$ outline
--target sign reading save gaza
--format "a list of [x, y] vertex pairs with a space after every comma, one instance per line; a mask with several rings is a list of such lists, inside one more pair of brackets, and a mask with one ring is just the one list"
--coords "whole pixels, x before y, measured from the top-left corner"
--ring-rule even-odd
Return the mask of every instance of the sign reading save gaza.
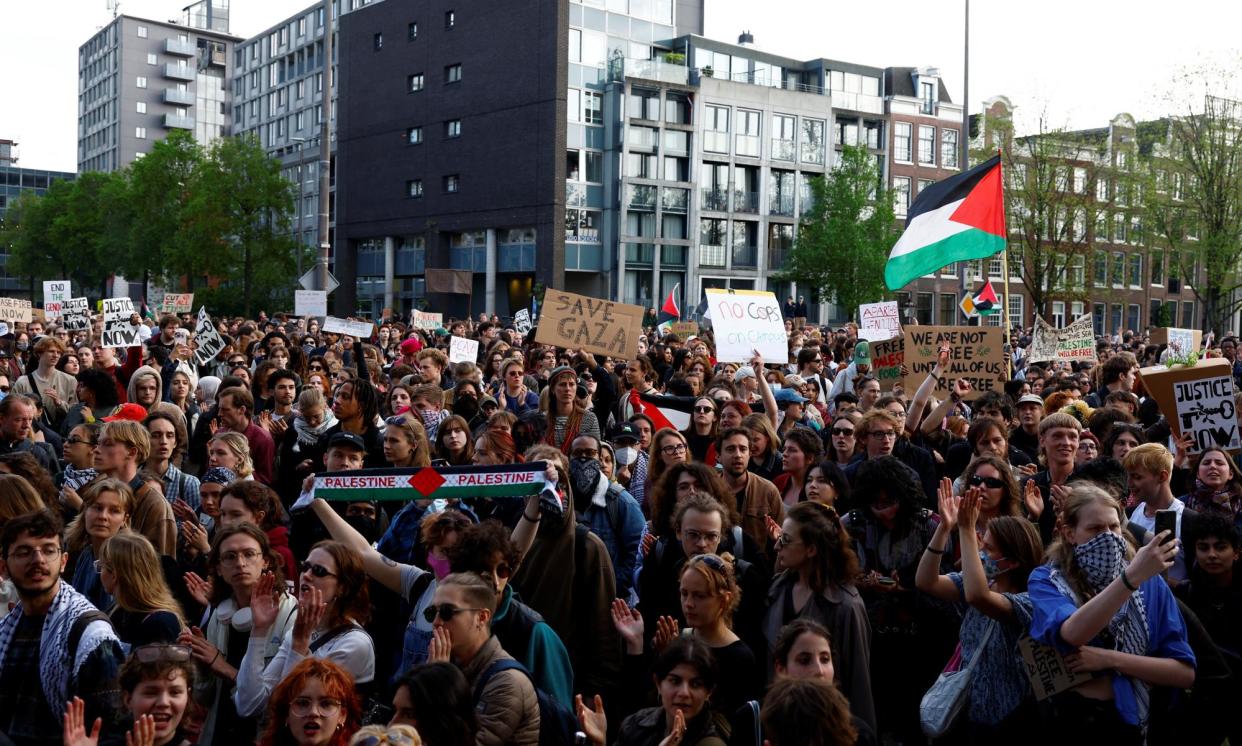
[[971, 383], [973, 389], [967, 398], [972, 399], [986, 391], [1001, 389], [1006, 376], [1003, 352], [1003, 331], [998, 327], [917, 326], [904, 328], [904, 359], [908, 372], [902, 384], [907, 393], [917, 390], [935, 366], [940, 345], [947, 342], [951, 348], [948, 369], [938, 382], [933, 395], [943, 398], [949, 394], [954, 381], [964, 379]]
[[638, 339], [641, 334], [644, 309], [640, 306], [587, 297], [564, 291], [548, 289], [545, 296], [536, 336], [536, 342], [572, 349], [581, 349], [592, 353], [630, 360], [638, 355]]

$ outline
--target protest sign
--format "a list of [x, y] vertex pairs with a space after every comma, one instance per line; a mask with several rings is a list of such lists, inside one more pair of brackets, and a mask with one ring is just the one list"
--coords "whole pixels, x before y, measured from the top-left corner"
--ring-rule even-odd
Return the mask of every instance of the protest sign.
[[699, 327], [698, 322], [690, 321], [684, 322], [675, 322], [671, 323], [669, 329], [670, 333], [678, 335], [683, 341], [691, 336], [697, 336], [699, 332]]
[[477, 340], [453, 336], [450, 339], [450, 350], [448, 358], [449, 363], [470, 362], [476, 362], [478, 353], [479, 343]]
[[68, 300], [71, 294], [70, 284], [68, 280], [43, 281], [44, 311], [46, 318], [54, 319], [62, 315], [64, 302]]
[[858, 330], [858, 336], [869, 341], [879, 341], [889, 339], [901, 335], [901, 328], [898, 305], [895, 301], [859, 305], [861, 323]]
[[137, 325], [131, 324], [131, 318], [135, 313], [132, 300], [127, 298], [108, 298], [103, 300], [104, 318], [104, 324], [102, 332], [101, 346], [107, 348], [126, 348], [140, 344], [140, 337]]
[[1222, 358], [1200, 360], [1194, 367], [1179, 365], [1169, 367], [1158, 365], [1140, 369], [1139, 374], [1145, 389], [1154, 398], [1177, 438], [1188, 432], [1194, 438], [1189, 453], [1200, 453], [1208, 446], [1219, 446], [1231, 451], [1242, 447], [1237, 424], [1231, 363]]
[[433, 331], [443, 326], [443, 314], [438, 312], [424, 312], [415, 310], [411, 312], [411, 320], [412, 324], [415, 328], [427, 331]]
[[89, 329], [91, 325], [91, 319], [88, 298], [69, 298], [62, 305], [62, 326], [68, 331], [84, 331]]
[[718, 362], [749, 362], [757, 349], [766, 363], [789, 363], [788, 341], [780, 304], [772, 292], [761, 291], [714, 289], [705, 290], [713, 326], [716, 332], [717, 358]]
[[872, 373], [880, 383], [882, 392], [891, 392], [895, 384], [901, 382], [901, 367], [904, 362], [904, 355], [905, 345], [903, 336], [899, 336], [889, 339], [870, 343], [872, 362]]
[[528, 334], [532, 326], [532, 322], [529, 309], [524, 308], [516, 312], [514, 319], [514, 323], [515, 329], [518, 333], [523, 335]]
[[940, 345], [947, 342], [951, 348], [949, 365], [934, 390], [934, 395], [941, 398], [948, 397], [954, 381], [964, 379], [973, 386], [966, 399], [974, 399], [985, 391], [1000, 390], [1007, 376], [1003, 353], [1003, 331], [998, 327], [917, 326], [904, 328], [904, 359], [908, 372], [903, 381], [904, 390], [911, 392], [917, 390], [935, 366]]
[[225, 347], [225, 343], [203, 306], [199, 311], [195, 331], [195, 341], [197, 345], [195, 352], [195, 358], [199, 365], [205, 365], [217, 357]]
[[1149, 338], [1150, 344], [1161, 345], [1167, 345], [1173, 349], [1173, 354], [1177, 356], [1185, 356], [1193, 352], [1200, 353], [1203, 334], [1201, 330], [1160, 327], [1152, 330]]
[[12, 298], [0, 298], [0, 321], [29, 323], [33, 317], [31, 301]]
[[565, 291], [548, 289], [545, 295], [542, 315], [536, 337], [536, 342], [572, 349], [580, 349], [597, 354], [630, 360], [637, 356], [644, 309], [640, 306], [587, 297]]
[[1042, 701], [1049, 697], [1067, 690], [1091, 679], [1092, 675], [1088, 672], [1073, 673], [1067, 667], [1064, 658], [1053, 647], [1037, 642], [1028, 635], [1023, 635], [1018, 642], [1024, 664], [1036, 699]]
[[189, 313], [192, 309], [194, 293], [165, 293], [163, 299], [163, 303], [158, 309], [159, 312], [172, 314]]
[[373, 335], [374, 325], [371, 321], [358, 321], [339, 318], [327, 315], [321, 329], [326, 333], [333, 333], [351, 336], [361, 340], [369, 339]]
[[[403, 501], [426, 498], [445, 499], [522, 498], [540, 494], [545, 487], [546, 461], [519, 464], [369, 469], [322, 473], [315, 476], [313, 497], [335, 502], [378, 501]], [[301, 498], [294, 508], [301, 507]]]
[[1034, 363], [1051, 360], [1083, 361], [1096, 362], [1094, 333], [1091, 314], [1087, 314], [1080, 317], [1069, 325], [1061, 329], [1054, 328], [1037, 315], [1030, 345], [1027, 350], [1027, 363]]
[[327, 292], [318, 290], [306, 290], [296, 289], [295, 294], [295, 315], [302, 317], [307, 316], [323, 317], [327, 316]]

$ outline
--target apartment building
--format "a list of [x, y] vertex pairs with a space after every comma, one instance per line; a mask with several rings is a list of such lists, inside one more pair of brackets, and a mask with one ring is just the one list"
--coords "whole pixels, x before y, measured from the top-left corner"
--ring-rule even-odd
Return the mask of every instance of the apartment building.
[[[3, 225], [9, 208], [23, 193], [43, 194], [52, 183], [59, 180], [74, 180], [76, 173], [54, 171], [18, 166], [17, 142], [7, 139], [0, 139], [0, 229]], [[5, 296], [32, 299], [32, 278], [12, 275], [7, 269], [10, 248], [5, 244], [0, 244], [0, 293]]]

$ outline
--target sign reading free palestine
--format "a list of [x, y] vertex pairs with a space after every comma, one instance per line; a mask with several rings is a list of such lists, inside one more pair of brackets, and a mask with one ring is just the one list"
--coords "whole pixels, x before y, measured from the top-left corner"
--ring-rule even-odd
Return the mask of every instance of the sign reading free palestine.
[[545, 486], [546, 461], [511, 465], [404, 468], [393, 468], [332, 472], [316, 475], [313, 496], [334, 502], [379, 501], [402, 501], [414, 499], [522, 498], [539, 494]]

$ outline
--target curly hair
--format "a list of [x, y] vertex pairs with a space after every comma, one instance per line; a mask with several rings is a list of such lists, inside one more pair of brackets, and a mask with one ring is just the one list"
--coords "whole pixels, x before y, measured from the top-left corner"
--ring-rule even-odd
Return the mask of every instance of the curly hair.
[[797, 524], [798, 538], [807, 546], [817, 548], [816, 562], [811, 563], [804, 579], [809, 587], [816, 593], [821, 593], [830, 582], [840, 586], [852, 585], [861, 570], [858, 558], [851, 546], [851, 540], [837, 513], [833, 508], [814, 502], [802, 502], [790, 508], [785, 517]]
[[345, 717], [343, 727], [331, 736], [330, 746], [347, 746], [350, 736], [361, 727], [361, 700], [354, 686], [354, 680], [350, 673], [330, 660], [312, 657], [304, 659], [285, 676], [272, 692], [268, 707], [267, 727], [260, 742], [261, 746], [292, 746], [297, 743], [288, 729], [288, 720], [292, 703], [310, 679], [318, 679], [321, 683], [326, 696], [340, 701]]
[[691, 510], [704, 514], [717, 513], [721, 519], [721, 527], [722, 535], [731, 531], [734, 524], [727, 508], [712, 495], [700, 490], [693, 490], [687, 495], [677, 501], [673, 516], [673, 531], [680, 531], [685, 514]]
[[265, 531], [270, 531], [282, 525], [284, 521], [284, 510], [278, 495], [268, 486], [252, 480], [238, 479], [225, 486], [220, 495], [220, 502], [229, 497], [241, 500], [252, 514], [264, 513], [259, 527]]
[[722, 555], [710, 554], [697, 555], [687, 560], [680, 570], [679, 580], [689, 573], [696, 573], [702, 577], [707, 584], [710, 593], [721, 601], [721, 614], [726, 625], [731, 627], [733, 615], [741, 600], [741, 592], [736, 576], [735, 557], [726, 551]]
[[498, 552], [501, 556], [501, 561], [509, 566], [511, 574], [516, 572], [521, 558], [517, 547], [510, 537], [510, 531], [497, 520], [490, 519], [468, 526], [459, 532], [457, 542], [447, 550], [452, 573], [471, 572], [478, 574], [486, 574], [492, 571], [492, 559]]
[[798, 679], [786, 677], [775, 681], [764, 697], [761, 718], [764, 733], [774, 746], [841, 746], [855, 743], [857, 734], [846, 697], [830, 682], [814, 679]]
[[861, 462], [852, 484], [854, 495], [862, 508], [870, 507], [882, 495], [894, 500], [899, 506], [895, 520], [894, 535], [903, 536], [913, 527], [915, 517], [921, 509], [924, 498], [922, 487], [909, 467], [893, 456], [881, 456]]
[[649, 499], [652, 527], [651, 531], [658, 539], [672, 534], [673, 528], [673, 518], [676, 506], [677, 482], [683, 474], [689, 473], [699, 485], [698, 489], [708, 493], [729, 510], [731, 522], [738, 525], [742, 522], [734, 506], [736, 501], [719, 475], [714, 469], [700, 462], [688, 461], [671, 466], [653, 486]]

